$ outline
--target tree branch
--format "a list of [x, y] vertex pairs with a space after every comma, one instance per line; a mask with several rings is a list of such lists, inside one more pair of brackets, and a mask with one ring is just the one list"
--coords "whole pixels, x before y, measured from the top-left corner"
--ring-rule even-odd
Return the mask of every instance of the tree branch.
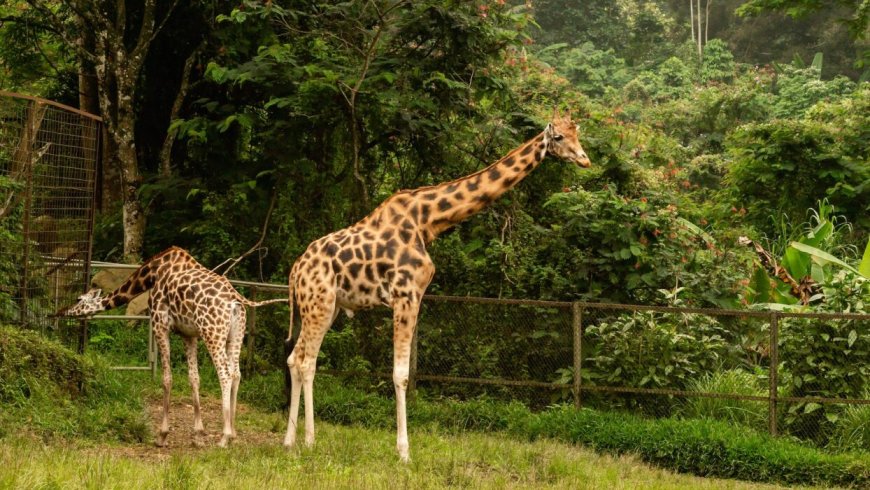
[[52, 27], [52, 31], [62, 38], [61, 39], [81, 57], [86, 60], [95, 63], [97, 59], [96, 55], [87, 51], [77, 40], [72, 38], [69, 34], [61, 19], [48, 7], [38, 0], [26, 0], [27, 4], [42, 14], [48, 21]]
[[260, 248], [266, 236], [269, 222], [277, 200], [277, 189], [273, 189], [269, 207], [263, 224], [261, 234], [258, 241], [247, 251], [235, 259], [228, 259], [211, 270], [215, 272], [225, 264], [228, 262], [232, 262], [227, 269], [222, 272], [221, 275], [225, 276], [242, 260]]
[[196, 59], [207, 44], [207, 40], [203, 39], [200, 43], [191, 53], [186, 60], [184, 66], [179, 89], [170, 112], [170, 126], [161, 149], [160, 156], [160, 176], [167, 177], [171, 176], [171, 151], [178, 131], [177, 127], [173, 128], [171, 123], [178, 118], [190, 87], [190, 75]]

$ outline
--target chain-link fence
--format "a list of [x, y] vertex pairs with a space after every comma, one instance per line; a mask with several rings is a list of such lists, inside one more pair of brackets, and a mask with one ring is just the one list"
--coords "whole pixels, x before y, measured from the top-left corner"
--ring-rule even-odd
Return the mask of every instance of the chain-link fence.
[[[870, 315], [789, 313], [554, 302], [427, 296], [420, 316], [412, 383], [417, 390], [431, 396], [471, 397], [484, 396], [521, 401], [537, 408], [560, 402], [607, 410], [626, 410], [652, 417], [713, 418], [777, 434], [787, 434], [819, 445], [845, 447], [867, 444], [864, 427], [870, 418]], [[340, 375], [379, 379], [387, 392], [391, 389], [392, 331], [391, 312], [374, 310], [337, 323], [324, 341], [318, 368]]]
[[[505, 400], [519, 400], [537, 410], [558, 402], [605, 410], [625, 410], [651, 417], [712, 418], [775, 434], [784, 434], [826, 447], [870, 449], [866, 427], [870, 424], [870, 314], [794, 313], [495, 299], [426, 295], [420, 314], [411, 367], [411, 387], [419, 396], [466, 398], [483, 396]], [[379, 389], [386, 395], [392, 394], [392, 311], [384, 308], [357, 312], [352, 319], [341, 314], [324, 339], [318, 361], [318, 371], [341, 376], [368, 389]], [[242, 362], [243, 370], [268, 372], [283, 364], [282, 342], [288, 328], [288, 311], [284, 305], [250, 310]], [[232, 281], [248, 297], [259, 300], [287, 295], [286, 285]]]
[[47, 100], [0, 91], [0, 257], [0, 319], [52, 334], [71, 336], [68, 340], [83, 345], [85, 323], [76, 329], [60, 328], [64, 320], [47, 318], [60, 306], [71, 303], [87, 286], [92, 238], [95, 180], [101, 122], [98, 117]]

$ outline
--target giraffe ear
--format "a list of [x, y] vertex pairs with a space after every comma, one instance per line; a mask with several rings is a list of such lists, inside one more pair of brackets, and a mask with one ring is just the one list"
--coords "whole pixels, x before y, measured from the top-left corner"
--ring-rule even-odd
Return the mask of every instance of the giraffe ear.
[[545, 134], [549, 136], [552, 136], [553, 132], [553, 127], [552, 123], [548, 123], [545, 129]]

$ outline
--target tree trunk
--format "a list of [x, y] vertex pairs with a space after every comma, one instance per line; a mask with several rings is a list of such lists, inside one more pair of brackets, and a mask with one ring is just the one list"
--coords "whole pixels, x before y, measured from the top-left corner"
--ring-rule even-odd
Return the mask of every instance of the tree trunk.
[[134, 86], [138, 77], [138, 73], [129, 73], [129, 66], [119, 66], [117, 94], [118, 108], [114, 138], [118, 145], [117, 161], [121, 174], [123, 190], [124, 259], [126, 263], [137, 263], [141, 261], [142, 257], [145, 226], [145, 213], [138, 196], [141, 183], [141, 176], [139, 171], [137, 150], [135, 144], [135, 132], [136, 114], [133, 107], [133, 100]]
[[698, 32], [697, 41], [699, 61], [702, 61], [703, 54], [702, 51], [702, 41], [701, 37], [702, 29], [702, 20], [701, 7], [700, 0], [697, 0], [697, 34]]
[[709, 22], [710, 6], [713, 0], [707, 0], [705, 6], [704, 37], [704, 42], [705, 46], [708, 41]]
[[692, 38], [692, 42], [694, 43], [696, 42], [695, 29], [695, 25], [694, 4], [694, 0], [689, 0], [690, 8], [690, 22]]
[[171, 167], [171, 156], [172, 150], [178, 131], [177, 127], [172, 126], [173, 122], [178, 118], [190, 87], [190, 77], [192, 70], [197, 58], [206, 45], [206, 40], [203, 40], [191, 53], [186, 60], [183, 69], [179, 89], [170, 112], [169, 127], [160, 152], [159, 159], [159, 168], [160, 176], [166, 178], [171, 177], [172, 172]]

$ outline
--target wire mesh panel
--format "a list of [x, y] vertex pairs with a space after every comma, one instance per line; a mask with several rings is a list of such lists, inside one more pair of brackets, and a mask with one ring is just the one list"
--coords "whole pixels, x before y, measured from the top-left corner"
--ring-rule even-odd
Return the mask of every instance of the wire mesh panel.
[[769, 379], [769, 325], [765, 317], [702, 313], [665, 308], [640, 310], [608, 305], [585, 305], [583, 319], [583, 405], [604, 409], [627, 409], [658, 417], [675, 416], [718, 419], [742, 424], [765, 430], [768, 426]]
[[48, 314], [73, 301], [87, 286], [92, 232], [95, 172], [99, 146], [100, 122], [98, 118], [58, 104], [35, 98], [0, 92], [0, 224], [0, 319], [48, 332], [71, 332], [61, 328], [61, 320], [47, 318]]
[[837, 448], [870, 450], [870, 320], [861, 317], [843, 318], [831, 315], [812, 316], [785, 316], [779, 320], [779, 375], [780, 393], [784, 399], [780, 404], [778, 421], [779, 431], [817, 444]]
[[517, 399], [539, 405], [570, 398], [573, 356], [572, 351], [572, 329], [570, 304], [519, 301], [507, 302], [430, 297], [425, 300], [418, 327], [417, 374], [418, 386], [440, 394], [456, 396], [473, 396], [486, 393], [495, 397]]

